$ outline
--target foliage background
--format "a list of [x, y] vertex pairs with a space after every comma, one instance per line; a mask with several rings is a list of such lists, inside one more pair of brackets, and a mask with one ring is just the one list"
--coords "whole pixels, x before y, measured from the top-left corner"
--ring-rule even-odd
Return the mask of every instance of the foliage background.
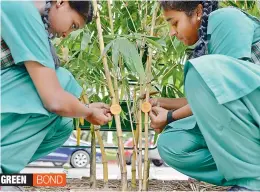
[[[183, 65], [190, 50], [174, 37], [168, 36], [169, 28], [167, 23], [164, 19], [160, 9], [157, 13], [156, 23], [153, 37], [149, 36], [151, 28], [152, 14], [158, 7], [158, 1], [133, 1], [120, 0], [112, 2], [113, 30], [112, 30], [109, 22], [109, 18], [107, 1], [99, 1], [99, 7], [106, 50], [105, 54], [107, 54], [112, 77], [118, 80], [120, 100], [133, 100], [135, 94], [138, 94], [140, 79], [144, 71], [148, 54], [148, 47], [152, 48], [153, 52], [152, 67], [152, 82], [153, 90], [160, 91], [158, 96], [175, 98], [184, 96], [183, 89]], [[90, 101], [102, 101], [110, 104], [108, 88], [103, 68], [97, 35], [95, 19], [83, 29], [74, 32], [68, 37], [64, 39], [55, 39], [54, 42], [58, 53], [62, 60], [62, 65], [73, 73], [74, 76], [88, 94]], [[260, 6], [256, 1], [220, 1], [220, 7], [233, 6], [240, 8], [259, 18], [260, 14], [259, 8]]]

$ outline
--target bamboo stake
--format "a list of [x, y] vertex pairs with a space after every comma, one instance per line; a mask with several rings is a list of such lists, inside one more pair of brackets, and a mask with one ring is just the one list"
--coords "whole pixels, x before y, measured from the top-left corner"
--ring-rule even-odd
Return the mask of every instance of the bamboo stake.
[[96, 142], [95, 138], [94, 125], [91, 125], [91, 148], [90, 165], [90, 187], [93, 189], [97, 188], [96, 187]]
[[[149, 168], [148, 151], [148, 147], [149, 143], [148, 138], [148, 128], [149, 130], [148, 121], [148, 112], [146, 112], [145, 115], [145, 150], [144, 161], [143, 186], [143, 190], [146, 191], [148, 190], [149, 174]], [[146, 72], [147, 76], [146, 89], [146, 102], [149, 102], [149, 97], [151, 81], [151, 73], [152, 55], [152, 51], [149, 47], [149, 55], [147, 61]], [[157, 6], [154, 12], [153, 12], [151, 28], [150, 36], [153, 36], [154, 28], [156, 20], [156, 17], [158, 9], [158, 3]]]
[[[96, 137], [97, 137], [101, 152], [102, 157], [103, 171], [104, 188], [107, 189], [108, 187], [108, 164], [106, 155], [104, 145], [100, 132], [100, 127], [98, 126], [94, 126]], [[89, 101], [87, 95], [83, 95], [82, 99], [85, 104], [89, 104]]]
[[[118, 84], [117, 80], [118, 78], [118, 74], [116, 69], [113, 70], [115, 70], [114, 75], [114, 79], [113, 77], [114, 83], [115, 92], [116, 102], [119, 103], [119, 97], [118, 88]], [[111, 30], [111, 34], [114, 35], [113, 22], [112, 14], [112, 10], [110, 2], [110, 0], [107, 0], [108, 6], [109, 18]]]
[[[136, 189], [136, 161], [138, 156], [137, 154], [138, 150], [137, 152], [137, 147], [135, 148], [134, 149], [131, 161], [132, 163], [132, 182], [131, 180], [132, 189]], [[138, 146], [139, 142], [139, 123], [137, 123], [136, 130], [134, 135], [136, 142], [136, 146]], [[142, 166], [141, 169], [142, 171]]]
[[[118, 141], [119, 155], [119, 159], [121, 174], [121, 186], [123, 191], [126, 191], [127, 189], [127, 172], [125, 159], [124, 154], [124, 147], [122, 137], [122, 131], [121, 127], [120, 116], [119, 115], [115, 115], [115, 120], [116, 124]], [[103, 63], [105, 72], [106, 79], [108, 83], [109, 90], [113, 105], [117, 104], [115, 94], [112, 83], [106, 56], [105, 54], [102, 58]], [[94, 12], [96, 16], [96, 22], [99, 40], [101, 54], [101, 56], [104, 50], [104, 43], [103, 38], [101, 25], [99, 13], [98, 9], [97, 2], [98, 1], [94, 0], [93, 1]]]
[[108, 164], [106, 155], [104, 146], [102, 138], [100, 133], [100, 129], [97, 125], [95, 128], [96, 137], [97, 137], [101, 152], [102, 156], [103, 171], [104, 187], [106, 190], [108, 187]]
[[[116, 103], [119, 103], [119, 96], [118, 81], [118, 74], [116, 69], [114, 69], [114, 75], [113, 80], [115, 91], [114, 89], [115, 93], [115, 97]], [[114, 35], [113, 22], [112, 15], [112, 11], [110, 1], [108, 0], [107, 3], [108, 3], [108, 7], [109, 17], [111, 30], [111, 34]], [[117, 152], [117, 154], [120, 160], [119, 153], [121, 152]]]
[[[133, 150], [133, 153], [131, 161], [131, 168], [132, 174], [131, 185], [132, 189], [136, 190], [136, 162], [137, 154], [138, 138], [139, 140], [138, 133], [139, 135], [138, 126], [139, 126], [136, 112], [135, 110], [133, 113], [137, 123], [136, 130], [133, 130], [133, 137], [135, 142], [135, 146]], [[133, 102], [136, 103], [136, 92], [134, 88], [134, 91]]]
[[77, 146], [81, 145], [80, 144], [81, 128], [77, 127], [76, 132], [77, 130]]
[[[94, 125], [91, 124], [91, 131], [90, 129], [91, 137], [91, 147], [90, 164], [90, 187], [93, 189], [97, 188], [96, 187], [96, 142], [95, 138]], [[84, 92], [82, 96], [81, 96], [83, 103], [88, 104], [89, 104], [89, 101], [87, 96]]]
[[110, 0], [107, 0], [108, 6], [109, 16], [110, 20], [111, 34], [114, 35], [113, 21], [112, 15], [112, 11], [111, 4]]
[[[142, 179], [143, 181], [142, 172], [142, 113], [141, 109], [142, 105], [142, 101], [140, 99], [139, 104], [139, 124], [138, 128], [139, 134], [138, 133], [139, 138], [139, 142], [138, 144], [139, 148], [138, 161], [138, 173], [139, 187], [139, 191], [143, 190], [142, 189]], [[139, 89], [142, 90], [142, 87]]]
[[[136, 172], [135, 162], [133, 162], [132, 159], [133, 161], [133, 155], [136, 159], [137, 153], [137, 148], [136, 141], [135, 132], [133, 127], [133, 123], [131, 113], [131, 111], [128, 103], [127, 102], [127, 106], [129, 114], [131, 128], [133, 137], [133, 151], [131, 161], [132, 161], [132, 165], [132, 172]], [[132, 188], [136, 188], [136, 174], [134, 174], [134, 182], [131, 182], [132, 186]], [[133, 179], [133, 174], [132, 177]]]

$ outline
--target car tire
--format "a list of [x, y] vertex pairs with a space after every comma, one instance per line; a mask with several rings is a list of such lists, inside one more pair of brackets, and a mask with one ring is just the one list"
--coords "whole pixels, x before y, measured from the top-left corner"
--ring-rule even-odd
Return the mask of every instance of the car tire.
[[90, 156], [86, 151], [82, 150], [77, 150], [79, 151], [74, 152], [71, 157], [70, 162], [71, 166], [74, 168], [83, 168], [87, 166], [90, 162]]
[[129, 165], [131, 165], [132, 155], [131, 155], [129, 159], [126, 160], [126, 164]]
[[51, 162], [55, 165], [54, 166], [58, 167], [62, 167], [65, 163], [61, 162]]
[[163, 165], [163, 161], [162, 160], [154, 159], [152, 161], [155, 166], [159, 167]]

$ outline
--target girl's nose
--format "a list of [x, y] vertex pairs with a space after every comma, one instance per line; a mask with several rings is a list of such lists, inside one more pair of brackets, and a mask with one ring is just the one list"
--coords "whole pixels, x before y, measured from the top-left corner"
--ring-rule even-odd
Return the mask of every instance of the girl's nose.
[[175, 36], [177, 33], [176, 29], [172, 28], [171, 27], [169, 35], [171, 36]]

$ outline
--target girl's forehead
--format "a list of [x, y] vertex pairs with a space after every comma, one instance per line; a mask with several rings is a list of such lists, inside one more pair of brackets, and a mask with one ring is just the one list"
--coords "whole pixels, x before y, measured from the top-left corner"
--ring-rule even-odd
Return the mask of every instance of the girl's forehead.
[[164, 10], [164, 15], [167, 22], [168, 20], [168, 22], [172, 20], [177, 20], [181, 17], [185, 15], [185, 13], [180, 11], [170, 10]]

